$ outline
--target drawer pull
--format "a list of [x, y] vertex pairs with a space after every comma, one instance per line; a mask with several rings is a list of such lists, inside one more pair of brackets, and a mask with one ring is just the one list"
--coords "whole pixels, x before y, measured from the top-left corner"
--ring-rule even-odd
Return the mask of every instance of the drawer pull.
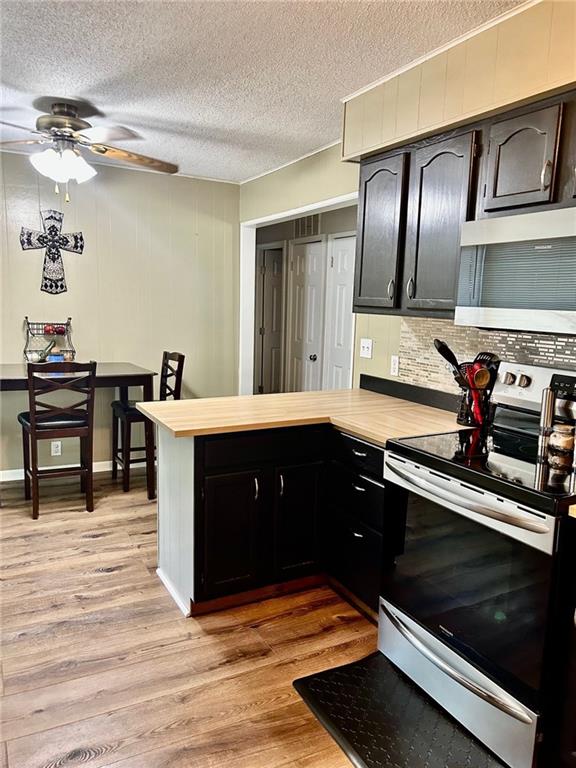
[[362, 493], [366, 492], [366, 488], [353, 484], [353, 486], [354, 490], [355, 490]]
[[259, 497], [259, 485], [257, 477], [254, 477], [254, 500], [257, 501]]
[[352, 449], [353, 454], [357, 457], [361, 458], [365, 458], [367, 457], [367, 453], [365, 452], [359, 451], [355, 449]]
[[364, 538], [364, 535], [355, 531], [352, 531], [352, 533], [355, 538], [362, 539]]
[[280, 478], [279, 476], [280, 482], [280, 496], [282, 497], [284, 494], [284, 478], [282, 473], [280, 473]]

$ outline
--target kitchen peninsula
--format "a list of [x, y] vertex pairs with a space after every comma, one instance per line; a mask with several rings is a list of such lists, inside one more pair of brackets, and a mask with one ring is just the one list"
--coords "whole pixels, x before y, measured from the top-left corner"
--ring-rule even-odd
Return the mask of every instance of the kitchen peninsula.
[[[389, 438], [454, 430], [454, 413], [363, 389], [245, 396], [139, 403], [138, 408], [158, 426], [158, 575], [185, 615], [219, 607], [224, 599], [247, 600], [288, 590], [315, 578], [323, 571], [324, 559], [318, 554], [334, 546], [338, 552], [335, 576], [368, 606], [377, 595], [378, 553], [384, 529], [383, 447]], [[329, 519], [333, 494], [343, 503], [344, 498], [358, 520], [345, 516], [341, 537], [351, 536], [351, 542], [339, 541], [336, 520]], [[350, 586], [345, 572], [339, 573], [348, 557], [357, 557], [350, 565]]]

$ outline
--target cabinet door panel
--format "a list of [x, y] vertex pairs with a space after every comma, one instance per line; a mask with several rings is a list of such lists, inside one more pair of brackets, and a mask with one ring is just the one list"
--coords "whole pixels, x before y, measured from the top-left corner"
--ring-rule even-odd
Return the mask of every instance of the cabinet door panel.
[[317, 570], [318, 552], [318, 512], [320, 488], [321, 464], [309, 464], [307, 465], [279, 467], [276, 470], [276, 489], [277, 497], [275, 517], [275, 580], [279, 581], [305, 575]]
[[490, 128], [489, 151], [486, 164], [487, 176], [483, 210], [491, 211], [553, 201], [562, 108], [561, 103], [557, 105], [518, 117], [494, 123]]
[[261, 567], [260, 546], [261, 531], [260, 518], [260, 509], [264, 488], [263, 472], [251, 471], [211, 476], [206, 478], [204, 487], [205, 499], [204, 519], [205, 523], [204, 540], [204, 596], [210, 598], [230, 594], [256, 587], [260, 581], [259, 571]]
[[394, 307], [396, 303], [399, 259], [403, 243], [404, 215], [404, 193], [406, 180], [407, 154], [401, 154], [366, 164], [361, 168], [360, 183], [360, 197], [358, 213], [358, 227], [354, 306], [359, 307]]
[[408, 216], [406, 254], [404, 276], [403, 306], [412, 309], [452, 309], [455, 305], [455, 298], [460, 250], [461, 225], [467, 219], [471, 200], [474, 152], [476, 133], [471, 132], [415, 150], [412, 159], [410, 196]]

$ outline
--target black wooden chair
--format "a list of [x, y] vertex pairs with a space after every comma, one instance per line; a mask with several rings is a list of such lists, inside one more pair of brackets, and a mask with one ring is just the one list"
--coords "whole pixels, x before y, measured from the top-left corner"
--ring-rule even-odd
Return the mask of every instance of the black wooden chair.
[[[133, 424], [146, 422], [146, 417], [136, 408], [134, 400], [117, 400], [112, 402], [113, 419], [112, 428], [112, 478], [117, 479], [119, 465], [122, 469], [123, 491], [128, 492], [130, 488], [130, 465], [143, 460], [142, 456], [134, 457], [133, 453], [145, 453], [147, 460], [154, 457], [155, 445], [149, 445], [134, 447], [131, 444], [132, 435], [131, 430]], [[181, 396], [182, 379], [185, 357], [182, 353], [164, 351], [163, 355], [160, 384], [159, 400], [166, 400], [170, 399], [179, 400]], [[119, 447], [118, 443], [119, 431], [121, 440]]]
[[[20, 413], [17, 418], [22, 426], [25, 499], [32, 499], [32, 518], [37, 519], [39, 515], [39, 480], [43, 478], [80, 475], [81, 491], [86, 494], [86, 509], [90, 512], [94, 510], [93, 495], [93, 420], [96, 362], [85, 363], [64, 362], [28, 364], [29, 411]], [[71, 438], [80, 438], [80, 464], [74, 467], [38, 469], [38, 441]], [[58, 403], [47, 402], [44, 397], [58, 393]], [[67, 394], [72, 402], [61, 404], [63, 394]]]

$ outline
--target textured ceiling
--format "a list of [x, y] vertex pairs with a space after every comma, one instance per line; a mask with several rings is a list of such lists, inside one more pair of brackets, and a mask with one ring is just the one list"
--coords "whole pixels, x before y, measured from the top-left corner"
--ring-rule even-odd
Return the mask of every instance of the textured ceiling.
[[[179, 164], [183, 174], [238, 181], [268, 171], [338, 139], [341, 126], [341, 98], [515, 6], [520, 0], [395, 0], [367, 1], [311, 0], [232, 2], [226, 0], [149, 2], [50, 0], [1, 0], [1, 37], [2, 119], [32, 126], [39, 113], [31, 105], [38, 96], [81, 97], [92, 101], [104, 115], [91, 120], [92, 124], [117, 123], [136, 130], [143, 138], [126, 143], [125, 147]], [[4, 138], [22, 138], [22, 132], [6, 131]]]

